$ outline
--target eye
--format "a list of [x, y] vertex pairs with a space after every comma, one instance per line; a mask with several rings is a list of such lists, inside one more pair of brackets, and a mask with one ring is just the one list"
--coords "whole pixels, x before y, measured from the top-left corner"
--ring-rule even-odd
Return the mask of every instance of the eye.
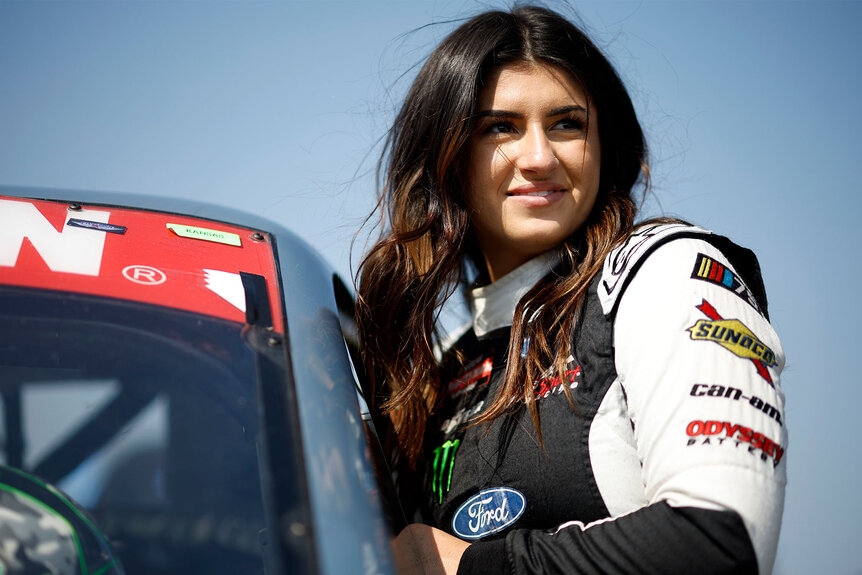
[[566, 118], [560, 120], [554, 124], [553, 129], [566, 130], [576, 130], [580, 131], [585, 129], [585, 122], [582, 118], [574, 117]]
[[511, 122], [500, 121], [502, 122], [494, 122], [489, 124], [482, 129], [482, 132], [486, 134], [505, 134], [517, 132], [514, 126]]

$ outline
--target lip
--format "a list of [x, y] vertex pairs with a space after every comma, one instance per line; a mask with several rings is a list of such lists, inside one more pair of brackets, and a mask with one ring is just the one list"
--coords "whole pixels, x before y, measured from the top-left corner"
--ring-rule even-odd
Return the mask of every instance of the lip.
[[568, 187], [560, 183], [552, 181], [546, 182], [533, 182], [522, 185], [507, 192], [507, 195], [514, 196], [529, 194], [538, 192], [555, 191], [564, 191], [568, 190]]
[[564, 194], [569, 191], [567, 187], [555, 182], [548, 182], [546, 183], [533, 183], [521, 186], [512, 190], [506, 191], [506, 196], [522, 204], [529, 206], [540, 207], [552, 204], [562, 198]]

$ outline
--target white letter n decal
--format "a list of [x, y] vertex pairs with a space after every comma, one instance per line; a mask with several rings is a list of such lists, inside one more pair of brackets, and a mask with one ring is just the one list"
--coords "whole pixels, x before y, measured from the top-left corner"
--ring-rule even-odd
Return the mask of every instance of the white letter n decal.
[[[106, 234], [102, 231], [75, 227], [64, 226], [63, 231], [59, 233], [32, 203], [12, 200], [0, 200], [0, 266], [15, 267], [24, 237], [28, 238], [48, 267], [53, 271], [98, 276]], [[81, 210], [74, 212], [67, 212], [66, 221], [72, 217], [107, 223], [111, 212], [87, 210]]]

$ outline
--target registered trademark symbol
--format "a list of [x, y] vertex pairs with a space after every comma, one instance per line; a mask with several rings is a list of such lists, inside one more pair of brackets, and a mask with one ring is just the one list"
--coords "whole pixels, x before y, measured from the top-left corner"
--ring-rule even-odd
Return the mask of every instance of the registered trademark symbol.
[[158, 285], [166, 281], [166, 274], [160, 270], [149, 266], [141, 265], [131, 265], [124, 268], [122, 271], [123, 276], [133, 282], [145, 285]]

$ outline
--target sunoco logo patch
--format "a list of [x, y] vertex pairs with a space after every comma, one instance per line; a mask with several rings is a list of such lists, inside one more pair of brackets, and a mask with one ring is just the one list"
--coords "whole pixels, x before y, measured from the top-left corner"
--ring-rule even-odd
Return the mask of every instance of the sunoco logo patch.
[[687, 330], [693, 340], [711, 341], [723, 347], [739, 357], [752, 360], [758, 372], [768, 383], [772, 384], [772, 379], [766, 367], [773, 367], [777, 365], [774, 352], [767, 346], [746, 326], [739, 320], [722, 318], [711, 304], [704, 299], [697, 308], [711, 319], [705, 320], [699, 320]]
[[526, 505], [525, 498], [522, 493], [514, 489], [506, 487], [500, 487], [482, 491], [464, 502], [455, 513], [452, 522], [452, 527], [455, 534], [461, 538], [470, 540], [478, 539], [502, 530], [516, 522], [524, 512]]

